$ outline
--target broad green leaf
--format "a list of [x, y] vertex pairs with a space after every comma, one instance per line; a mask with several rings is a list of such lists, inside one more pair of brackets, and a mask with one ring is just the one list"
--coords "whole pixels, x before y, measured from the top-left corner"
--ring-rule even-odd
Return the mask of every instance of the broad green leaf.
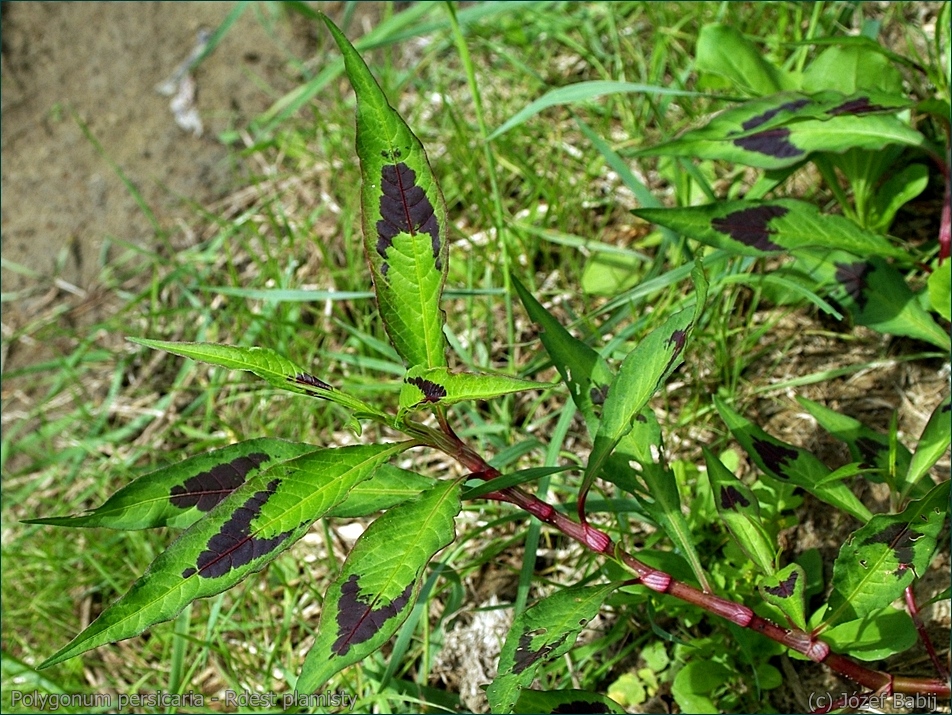
[[253, 477], [277, 464], [317, 450], [315, 446], [269, 438], [259, 438], [221, 448], [148, 473], [118, 491], [99, 507], [83, 515], [34, 519], [25, 522], [70, 527], [101, 527], [130, 530], [158, 527], [186, 528], [201, 518], [236, 489]]
[[613, 378], [613, 373], [605, 360], [589, 346], [572, 336], [531, 294], [513, 275], [512, 283], [529, 316], [541, 329], [540, 338], [548, 354], [567, 387], [572, 398], [585, 420], [590, 434], [596, 434], [601, 408], [607, 395], [609, 386]]
[[794, 267], [814, 280], [829, 291], [829, 295], [848, 310], [854, 322], [882, 333], [907, 336], [926, 341], [947, 351], [952, 350], [952, 342], [949, 335], [921, 305], [916, 294], [911, 291], [899, 271], [880, 257], [873, 256], [865, 260], [843, 251], [810, 251], [798, 252], [795, 256]]
[[535, 390], [554, 386], [550, 383], [541, 383], [500, 374], [476, 373], [452, 373], [446, 367], [428, 368], [417, 366], [408, 370], [400, 395], [400, 411], [404, 412], [427, 405], [451, 405], [462, 401], [487, 400], [503, 395], [529, 390]]
[[344, 55], [345, 70], [357, 94], [357, 150], [361, 166], [364, 245], [369, 261], [381, 316], [394, 347], [409, 366], [439, 367], [446, 365], [443, 327], [445, 318], [440, 302], [448, 265], [447, 221], [444, 200], [429, 165], [423, 146], [388, 100], [358, 53], [340, 30], [325, 16], [324, 21]]
[[[896, 443], [894, 457], [890, 456], [891, 449], [889, 437], [872, 429], [855, 419], [837, 412], [811, 400], [797, 396], [797, 400], [817, 421], [826, 431], [846, 443], [852, 459], [866, 467], [874, 468], [879, 471], [866, 474], [866, 478], [875, 482], [885, 482], [890, 474], [890, 462], [893, 458], [895, 465], [894, 470], [896, 475], [903, 475], [907, 473], [912, 455], [901, 443]], [[924, 490], [918, 497], [926, 495]], [[890, 479], [894, 485], [896, 480]]]
[[859, 660], [868, 661], [880, 660], [907, 650], [917, 643], [917, 634], [915, 625], [908, 613], [889, 606], [872, 612], [863, 618], [849, 621], [823, 631], [823, 641], [829, 645], [833, 651], [846, 654]]
[[513, 713], [614, 713], [622, 715], [627, 711], [610, 698], [597, 693], [580, 690], [542, 691], [526, 689], [521, 692], [513, 709]]
[[810, 452], [778, 440], [732, 409], [722, 399], [714, 396], [715, 406], [734, 437], [757, 465], [765, 474], [783, 483], [792, 484], [804, 488], [818, 498], [851, 514], [865, 523], [872, 515], [843, 482], [820, 484], [832, 471]]
[[805, 70], [802, 80], [802, 88], [806, 91], [835, 90], [848, 94], [861, 91], [875, 91], [892, 94], [899, 94], [903, 91], [902, 76], [899, 71], [887, 57], [876, 52], [871, 52], [869, 47], [851, 46], [833, 46], [824, 50]]
[[772, 65], [765, 57], [763, 51], [751, 42], [736, 28], [722, 24], [709, 24], [702, 27], [698, 37], [695, 66], [699, 73], [719, 76], [727, 80], [731, 86], [751, 94], [759, 95], [770, 94], [792, 87], [793, 81], [788, 74]]
[[370, 477], [380, 464], [408, 447], [409, 443], [318, 450], [279, 464], [251, 478], [217, 505], [202, 519], [191, 526], [165, 551], [155, 559], [149, 569], [130, 590], [69, 644], [40, 665], [42, 669], [101, 645], [137, 635], [153, 624], [173, 618], [187, 603], [222, 592], [263, 567], [307, 532], [312, 523], [341, 501], [355, 485]]
[[922, 479], [949, 448], [952, 438], [952, 405], [950, 401], [951, 395], [946, 395], [945, 399], [934, 410], [922, 434], [906, 474], [902, 491], [903, 495], [910, 493], [914, 485], [920, 484]]
[[793, 625], [802, 630], [806, 630], [806, 601], [805, 597], [806, 575], [804, 569], [796, 563], [792, 563], [778, 571], [762, 577], [759, 582], [758, 587], [764, 600], [780, 609]]
[[326, 590], [316, 641], [308, 654], [295, 688], [298, 693], [314, 693], [333, 675], [350, 664], [361, 661], [384, 645], [407, 618], [419, 592], [423, 571], [435, 553], [452, 542], [455, 537], [454, 519], [460, 510], [460, 481], [446, 480], [438, 483], [413, 500], [395, 506], [371, 524], [354, 545], [338, 577]]
[[931, 561], [939, 532], [948, 516], [949, 482], [945, 482], [932, 489], [924, 499], [911, 502], [901, 514], [883, 514], [872, 517], [866, 525], [854, 533], [842, 547], [834, 564], [832, 585], [833, 591], [828, 602], [829, 608], [824, 617], [824, 626], [829, 627], [864, 617], [876, 610], [886, 606], [901, 595], [917, 576], [924, 574]]
[[893, 257], [903, 261], [910, 261], [908, 253], [895, 247], [883, 236], [864, 230], [848, 219], [840, 216], [822, 214], [814, 204], [792, 199], [779, 199], [768, 201], [726, 201], [703, 206], [668, 209], [648, 208], [631, 210], [634, 214], [648, 221], [665, 226], [703, 243], [741, 255], [762, 256], [808, 248], [839, 249], [864, 257], [877, 256]]
[[561, 656], [572, 648], [579, 633], [598, 612], [608, 594], [616, 588], [617, 584], [567, 588], [541, 600], [516, 617], [500, 653], [497, 677], [486, 691], [492, 713], [512, 713], [521, 691], [532, 683], [539, 666]]
[[681, 353], [704, 307], [707, 291], [707, 281], [700, 267], [696, 266], [692, 273], [696, 291], [696, 305], [694, 311], [683, 311], [672, 316], [650, 334], [626, 357], [611, 384], [604, 405], [603, 416], [596, 434], [580, 493], [582, 499], [607, 458], [624, 436], [632, 430], [634, 422], [652, 396], [681, 362]]
[[398, 468], [384, 463], [377, 470], [372, 477], [354, 487], [343, 501], [328, 512], [327, 516], [347, 519], [367, 516], [379, 512], [416, 497], [435, 483], [435, 478]]
[[889, 176], [879, 189], [875, 193], [871, 210], [873, 222], [868, 226], [874, 230], [884, 232], [888, 230], [900, 208], [923, 192], [928, 184], [928, 169], [924, 164], [914, 163]]
[[344, 393], [311, 374], [291, 361], [270, 349], [257, 347], [248, 348], [209, 343], [173, 342], [129, 337], [130, 341], [148, 347], [167, 351], [183, 357], [232, 369], [248, 371], [262, 378], [275, 387], [297, 393], [328, 400], [349, 408], [361, 415], [382, 416], [381, 412], [358, 399]]
[[952, 261], [946, 260], [932, 272], [928, 280], [928, 294], [931, 308], [948, 321], [952, 319]]
[[554, 106], [587, 101], [604, 95], [620, 93], [641, 93], [658, 95], [700, 97], [706, 96], [705, 93], [674, 89], [667, 87], [626, 82], [602, 80], [595, 80], [568, 85], [551, 90], [522, 109], [496, 129], [486, 138], [490, 142], [512, 129], [522, 124], [545, 109]]
[[718, 114], [706, 126], [687, 132], [673, 140], [639, 150], [633, 156], [676, 156], [726, 161], [767, 170], [776, 170], [795, 166], [818, 152], [840, 153], [853, 149], [880, 151], [886, 145], [925, 147], [928, 143], [926, 137], [893, 114], [913, 104], [906, 98], [867, 92], [845, 95], [833, 91], [813, 95], [787, 92], [748, 102]]
[[772, 575], [776, 570], [776, 561], [777, 549], [763, 525], [758, 501], [750, 488], [742, 482], [714, 455], [707, 448], [703, 448], [708, 477], [712, 490], [717, 511], [740, 548], [757, 566], [763, 574]]
[[703, 660], [696, 660], [688, 663], [677, 673], [671, 687], [671, 692], [683, 713], [716, 713], [720, 712], [708, 695], [715, 689], [721, 686], [730, 679], [732, 673], [727, 667], [717, 661]]

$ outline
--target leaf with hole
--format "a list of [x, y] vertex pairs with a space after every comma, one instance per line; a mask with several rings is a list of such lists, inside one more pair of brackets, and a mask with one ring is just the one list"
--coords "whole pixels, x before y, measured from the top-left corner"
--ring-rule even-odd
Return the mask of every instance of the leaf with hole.
[[938, 535], [948, 515], [950, 483], [947, 481], [933, 488], [925, 498], [912, 502], [900, 514], [882, 514], [872, 517], [866, 525], [854, 533], [841, 548], [834, 565], [832, 583], [833, 589], [824, 618], [824, 626], [828, 627], [864, 617], [877, 609], [883, 608], [899, 597], [918, 575], [924, 574], [931, 561]]
[[596, 615], [608, 594], [616, 588], [616, 584], [567, 588], [537, 602], [515, 619], [500, 653], [497, 677], [486, 691], [492, 713], [512, 713], [521, 691], [531, 684], [540, 666], [561, 656], [573, 646], [579, 633]]

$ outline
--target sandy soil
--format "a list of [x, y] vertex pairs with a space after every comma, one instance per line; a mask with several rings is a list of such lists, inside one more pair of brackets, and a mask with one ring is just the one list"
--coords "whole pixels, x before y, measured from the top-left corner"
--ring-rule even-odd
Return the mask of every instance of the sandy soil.
[[[161, 229], [168, 230], [195, 213], [194, 204], [206, 204], [234, 186], [238, 171], [217, 135], [224, 130], [242, 126], [294, 85], [290, 53], [307, 58], [311, 44], [304, 21], [260, 16], [261, 8], [250, 5], [214, 52], [196, 69], [197, 105], [205, 130], [201, 137], [178, 127], [170, 109], [170, 99], [155, 90], [189, 56], [200, 30], [214, 30], [228, 15], [235, 3], [39, 3], [17, 2], [2, 4], [2, 257], [39, 273], [34, 278], [3, 268], [3, 291], [25, 291], [23, 308], [29, 309], [29, 298], [55, 278], [86, 291], [122, 241], [148, 248], [156, 239], [156, 231], [113, 165], [118, 166], [152, 210]], [[102, 147], [102, 155], [83, 132], [81, 123]]]

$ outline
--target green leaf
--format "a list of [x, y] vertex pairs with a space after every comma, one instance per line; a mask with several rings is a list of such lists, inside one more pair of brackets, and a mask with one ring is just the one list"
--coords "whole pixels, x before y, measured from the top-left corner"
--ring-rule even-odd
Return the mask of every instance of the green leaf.
[[308, 654], [294, 689], [299, 693], [313, 693], [333, 675], [350, 664], [361, 661], [385, 644], [409, 615], [418, 594], [424, 569], [435, 553], [452, 542], [455, 537], [454, 519], [460, 510], [460, 482], [456, 480], [440, 481], [415, 499], [396, 506], [372, 523], [356, 542], [337, 579], [326, 590], [316, 641]]
[[912, 492], [913, 486], [919, 484], [922, 479], [949, 448], [952, 438], [952, 405], [950, 401], [951, 395], [946, 395], [945, 399], [933, 411], [920, 439], [906, 474], [902, 491], [903, 496]]
[[749, 101], [718, 114], [705, 126], [685, 133], [673, 140], [634, 152], [635, 157], [664, 155], [726, 161], [767, 170], [776, 170], [795, 166], [818, 152], [840, 153], [853, 149], [880, 151], [887, 145], [925, 147], [928, 143], [924, 135], [893, 114], [913, 104], [906, 97], [867, 92], [845, 95], [833, 91], [812, 95], [786, 92], [768, 97]]
[[597, 586], [567, 588], [539, 601], [516, 617], [500, 653], [497, 677], [486, 691], [492, 713], [512, 713], [521, 691], [532, 683], [539, 666], [559, 657], [572, 648], [578, 635], [587, 623], [596, 616], [607, 595], [616, 588], [616, 583]]
[[671, 209], [657, 208], [633, 209], [632, 213], [646, 220], [669, 228], [708, 245], [742, 255], [763, 256], [809, 248], [841, 249], [863, 257], [879, 255], [910, 261], [908, 253], [895, 247], [881, 235], [866, 231], [842, 216], [821, 214], [813, 204], [792, 199], [778, 199], [769, 201], [725, 201], [702, 206]]
[[531, 294], [513, 275], [512, 284], [530, 317], [541, 329], [540, 338], [548, 354], [567, 387], [572, 398], [585, 420], [589, 431], [593, 435], [597, 432], [599, 417], [613, 374], [606, 361], [593, 349], [570, 334]]
[[582, 690], [541, 691], [526, 689], [521, 692], [513, 710], [514, 713], [615, 713], [622, 715], [627, 711], [610, 698], [600, 694]]
[[417, 366], [408, 370], [400, 395], [400, 411], [404, 412], [428, 405], [451, 405], [462, 401], [487, 400], [503, 395], [529, 390], [536, 390], [554, 386], [557, 383], [541, 383], [500, 374], [476, 373], [452, 373], [446, 367], [428, 368]]
[[832, 585], [833, 591], [828, 602], [829, 608], [824, 617], [824, 626], [829, 627], [867, 616], [874, 611], [884, 607], [900, 596], [918, 575], [924, 574], [931, 561], [938, 535], [948, 514], [949, 482], [945, 482], [932, 489], [924, 499], [911, 502], [901, 514], [883, 514], [872, 517], [866, 525], [854, 533], [842, 547], [834, 564]]
[[720, 460], [706, 448], [702, 448], [717, 511], [740, 548], [757, 566], [766, 575], [774, 575], [777, 550], [762, 523], [758, 501], [752, 490], [727, 469]]
[[551, 90], [522, 109], [496, 129], [486, 138], [490, 142], [512, 129], [522, 124], [545, 109], [554, 106], [587, 101], [604, 95], [620, 93], [641, 93], [672, 96], [704, 97], [705, 93], [674, 89], [667, 87], [626, 82], [602, 80], [595, 80], [568, 85]]
[[[855, 419], [839, 413], [811, 400], [797, 396], [797, 400], [817, 421], [826, 431], [846, 443], [852, 459], [866, 467], [877, 469], [865, 476], [872, 481], [879, 482], [890, 480], [894, 485], [895, 481], [890, 475], [891, 468], [890, 463], [894, 460], [894, 469], [896, 476], [907, 473], [912, 454], [902, 445], [897, 442], [895, 446], [895, 454], [891, 457], [890, 438], [874, 430]], [[924, 496], [924, 491], [918, 496]]]
[[928, 169], [924, 164], [914, 163], [889, 176], [883, 184], [877, 190], [874, 196], [872, 210], [873, 221], [869, 226], [872, 230], [887, 231], [892, 224], [896, 214], [902, 206], [921, 194], [928, 185]]
[[859, 660], [872, 661], [884, 659], [894, 654], [903, 652], [917, 644], [917, 634], [915, 625], [908, 613], [889, 606], [872, 612], [862, 619], [852, 620], [823, 631], [823, 639], [831, 648], [835, 652], [843, 653]]
[[603, 416], [596, 435], [580, 493], [582, 499], [607, 458], [624, 436], [632, 430], [634, 422], [651, 397], [681, 362], [681, 353], [704, 307], [708, 284], [700, 267], [696, 266], [692, 272], [697, 294], [694, 311], [683, 311], [670, 317], [666, 322], [649, 334], [625, 359], [610, 386], [605, 400]]
[[933, 271], [928, 280], [928, 294], [931, 308], [948, 321], [952, 320], [952, 261], [947, 260]]
[[435, 478], [398, 468], [388, 464], [382, 464], [370, 478], [354, 487], [343, 501], [327, 513], [328, 517], [346, 518], [350, 519], [367, 516], [379, 512], [416, 497], [435, 483]]
[[316, 451], [315, 446], [269, 438], [260, 438], [232, 445], [190, 458], [176, 464], [146, 474], [115, 493], [101, 506], [83, 515], [34, 519], [24, 522], [72, 527], [105, 527], [114, 529], [131, 530], [159, 527], [186, 528], [201, 518], [242, 484], [278, 463]]
[[805, 596], [806, 576], [804, 569], [796, 563], [792, 563], [775, 573], [763, 576], [759, 581], [758, 588], [764, 600], [780, 609], [793, 625], [802, 630], [807, 629], [805, 612], [806, 602]]
[[263, 567], [307, 532], [312, 523], [341, 501], [354, 486], [372, 475], [380, 464], [412, 444], [400, 443], [318, 450], [275, 466], [245, 482], [185, 532], [165, 551], [155, 559], [149, 569], [130, 590], [69, 644], [39, 666], [45, 668], [101, 645], [137, 635], [153, 624], [173, 618], [187, 603], [222, 592]]
[[765, 59], [763, 51], [743, 36], [740, 31], [731, 26], [720, 24], [709, 24], [702, 27], [698, 37], [695, 66], [699, 73], [719, 76], [729, 81], [732, 86], [748, 93], [758, 95], [771, 94], [790, 87], [793, 83], [788, 74], [777, 68]]
[[719, 662], [707, 660], [700, 660], [687, 663], [676, 675], [671, 687], [671, 692], [683, 713], [716, 713], [721, 712], [708, 696], [714, 689], [721, 686], [731, 678], [732, 673], [728, 668]]
[[249, 348], [207, 343], [162, 341], [140, 338], [127, 338], [132, 342], [148, 347], [167, 351], [183, 357], [228, 368], [252, 372], [277, 388], [334, 402], [355, 411], [361, 415], [386, 418], [381, 412], [358, 399], [344, 393], [311, 374], [291, 361], [270, 349], [258, 347]]
[[808, 66], [803, 75], [802, 86], [805, 91], [835, 90], [848, 94], [860, 91], [876, 91], [893, 94], [901, 94], [903, 90], [901, 74], [889, 59], [882, 54], [871, 52], [869, 47], [852, 46], [835, 46], [827, 48]]
[[364, 245], [369, 261], [381, 316], [394, 347], [409, 366], [440, 367], [446, 365], [444, 327], [445, 318], [440, 302], [448, 265], [447, 222], [445, 204], [421, 143], [391, 105], [358, 53], [340, 30], [328, 18], [323, 18], [344, 56], [346, 72], [357, 94], [357, 150], [361, 166]]
[[865, 523], [872, 515], [843, 482], [821, 484], [831, 471], [810, 452], [783, 442], [773, 437], [729, 407], [723, 400], [714, 396], [715, 406], [734, 437], [757, 465], [765, 474], [783, 483], [796, 485], [805, 489], [818, 498], [849, 513]]

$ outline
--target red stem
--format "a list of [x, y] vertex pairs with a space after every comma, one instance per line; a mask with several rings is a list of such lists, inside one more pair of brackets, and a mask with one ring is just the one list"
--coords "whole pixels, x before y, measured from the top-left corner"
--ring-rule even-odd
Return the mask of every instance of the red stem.
[[911, 584], [905, 590], [905, 599], [908, 611], [913, 620], [919, 634], [920, 638], [928, 653], [940, 677], [949, 680], [949, 672], [944, 668], [932, 643], [924, 624], [919, 615], [919, 611]]

